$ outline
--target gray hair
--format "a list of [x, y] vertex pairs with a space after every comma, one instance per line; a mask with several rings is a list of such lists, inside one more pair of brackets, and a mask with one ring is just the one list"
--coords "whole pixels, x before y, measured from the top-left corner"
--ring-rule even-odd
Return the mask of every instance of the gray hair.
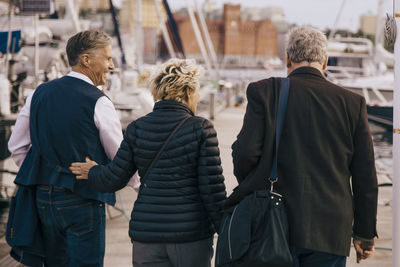
[[83, 31], [76, 34], [70, 38], [67, 43], [66, 49], [68, 60], [70, 66], [74, 66], [78, 64], [80, 56], [85, 53], [89, 53], [93, 50], [111, 45], [111, 41], [112, 41], [111, 37], [101, 31], [97, 30], [90, 30], [86, 31]]
[[327, 53], [327, 39], [325, 35], [320, 31], [316, 29], [311, 27], [296, 27], [290, 30], [288, 43], [286, 51], [291, 62], [298, 63], [306, 61], [310, 63], [313, 62], [317, 62], [321, 64], [324, 64]]
[[179, 102], [187, 102], [189, 98], [189, 93], [193, 93], [196, 89], [200, 87], [199, 79], [205, 70], [202, 67], [196, 64], [195, 60], [191, 59], [182, 59], [172, 58], [165, 63], [159, 66], [157, 70], [152, 75], [150, 79], [150, 86], [151, 92], [155, 101], [162, 100], [173, 100]]

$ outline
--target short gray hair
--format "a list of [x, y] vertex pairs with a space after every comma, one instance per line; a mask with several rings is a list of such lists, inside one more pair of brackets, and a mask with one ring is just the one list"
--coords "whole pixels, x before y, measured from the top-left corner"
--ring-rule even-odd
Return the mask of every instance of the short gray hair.
[[150, 79], [150, 86], [151, 92], [155, 101], [162, 100], [173, 100], [179, 102], [187, 102], [189, 98], [189, 93], [193, 93], [196, 89], [200, 87], [199, 79], [205, 70], [202, 67], [196, 64], [195, 60], [191, 59], [182, 59], [172, 58], [165, 63], [159, 66], [157, 70], [152, 75]]
[[290, 30], [288, 43], [286, 51], [291, 62], [298, 63], [306, 61], [310, 63], [313, 62], [317, 62], [321, 64], [324, 64], [327, 53], [327, 39], [325, 35], [320, 31], [314, 28], [310, 27], [302, 26], [304, 27], [296, 27]]
[[66, 49], [68, 60], [70, 66], [76, 66], [79, 62], [79, 58], [82, 54], [91, 52], [93, 50], [111, 45], [112, 38], [100, 30], [89, 30], [87, 31], [83, 31], [76, 34], [70, 38], [67, 43]]

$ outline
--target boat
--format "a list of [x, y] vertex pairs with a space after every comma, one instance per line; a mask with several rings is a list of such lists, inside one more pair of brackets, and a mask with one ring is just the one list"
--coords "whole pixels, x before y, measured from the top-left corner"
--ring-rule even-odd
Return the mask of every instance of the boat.
[[343, 0], [342, 5], [340, 9], [334, 26], [329, 36], [328, 43], [328, 65], [325, 73], [328, 79], [337, 84], [354, 92], [364, 96], [367, 104], [368, 119], [373, 122], [391, 130], [393, 126], [393, 109], [394, 75], [393, 71], [394, 63], [394, 55], [385, 49], [383, 45], [384, 36], [383, 31], [384, 27], [383, 23], [384, 19], [380, 16], [385, 13], [383, 11], [384, 0], [378, 0], [376, 31], [375, 34], [375, 43], [366, 38], [356, 37], [342, 37], [335, 34], [335, 30], [345, 4], [346, 0]]
[[[325, 74], [328, 79], [341, 86], [361, 95], [366, 99], [368, 115], [369, 120], [391, 130], [393, 124], [393, 101], [394, 73], [386, 67], [388, 60], [386, 62], [381, 61], [376, 55], [376, 48], [370, 40], [365, 38], [339, 37], [335, 37], [328, 41], [328, 65]], [[385, 50], [385, 59], [394, 56]]]

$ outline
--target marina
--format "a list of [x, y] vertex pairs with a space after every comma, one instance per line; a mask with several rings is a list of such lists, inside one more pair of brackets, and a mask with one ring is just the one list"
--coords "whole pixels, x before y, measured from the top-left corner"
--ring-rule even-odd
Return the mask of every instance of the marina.
[[[74, 7], [77, 1], [65, 0], [65, 17], [56, 19], [39, 19], [39, 16], [21, 16], [13, 12], [0, 14], [0, 40], [7, 43], [0, 59], [0, 139], [0, 266], [21, 266], [8, 255], [9, 249], [4, 237], [8, 210], [8, 201], [15, 191], [14, 179], [18, 168], [9, 156], [6, 144], [13, 128], [18, 112], [22, 107], [27, 96], [32, 93], [38, 84], [61, 77], [69, 71], [65, 52], [66, 38], [81, 29], [96, 27], [96, 23], [79, 17], [79, 7]], [[359, 38], [335, 36], [329, 39], [330, 61], [325, 75], [327, 79], [354, 92], [364, 96], [368, 105], [368, 117], [373, 138], [379, 189], [378, 214], [378, 233], [379, 237], [376, 241], [376, 250], [372, 258], [357, 265], [353, 247], [346, 266], [392, 266], [393, 142], [393, 113], [395, 80], [393, 54], [387, 51], [379, 44], [365, 38]], [[215, 26], [208, 29], [201, 10], [197, 5], [187, 5], [188, 16], [186, 22], [182, 18], [176, 22], [193, 30], [193, 41], [198, 47], [197, 54], [186, 53], [188, 57], [192, 56], [205, 67], [205, 77], [201, 80], [200, 101], [198, 108], [198, 115], [212, 120], [218, 133], [219, 145], [227, 190], [229, 195], [237, 184], [233, 174], [231, 146], [240, 130], [246, 108], [246, 100], [245, 91], [249, 82], [272, 77], [286, 77], [286, 69], [282, 60], [278, 59], [278, 47], [276, 57], [262, 57], [255, 55], [244, 57], [220, 54], [221, 49], [207, 35], [212, 34], [216, 37]], [[135, 42], [132, 33], [127, 34], [122, 31], [112, 4], [106, 11], [112, 22], [108, 26], [112, 28], [116, 69], [107, 76], [107, 83], [103, 89], [105, 93], [113, 102], [119, 116], [123, 130], [134, 120], [152, 111], [154, 101], [149, 91], [147, 82], [150, 74], [161, 60], [161, 53], [163, 48], [163, 60], [173, 55], [182, 56], [186, 40], [178, 41], [180, 33], [174, 33], [170, 25], [166, 28], [166, 23], [158, 21], [157, 31], [160, 36], [160, 58], [149, 63], [142, 63], [152, 56], [141, 54], [144, 48], [140, 41], [146, 36], [148, 29], [141, 31], [141, 14], [136, 14], [135, 35], [142, 38]], [[128, 236], [128, 219], [133, 204], [137, 196], [136, 191], [129, 186], [118, 192], [116, 208], [107, 207], [107, 228], [105, 266], [131, 266], [131, 243]], [[159, 20], [168, 21], [168, 13], [159, 1], [153, 0]], [[284, 39], [287, 33], [277, 32], [276, 37]], [[243, 27], [251, 28], [253, 24], [243, 21]], [[0, 1], [0, 11], [9, 6]]]

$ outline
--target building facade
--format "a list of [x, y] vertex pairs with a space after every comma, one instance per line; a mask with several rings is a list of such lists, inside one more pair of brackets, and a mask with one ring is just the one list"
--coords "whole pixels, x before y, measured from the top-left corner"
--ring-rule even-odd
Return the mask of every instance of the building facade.
[[[262, 67], [267, 59], [278, 57], [278, 32], [275, 26], [269, 19], [265, 19], [257, 21], [249, 20], [242, 20], [241, 5], [224, 4], [222, 19], [206, 19], [207, 26], [215, 52], [222, 67]], [[202, 57], [189, 16], [177, 18], [177, 22], [183, 45], [186, 56], [202, 61]]]
[[[136, 1], [128, 0], [122, 2], [120, 13], [120, 23], [122, 27], [128, 27], [131, 29], [135, 28], [137, 17]], [[157, 28], [160, 26], [160, 22], [158, 18], [156, 8], [153, 0], [142, 0], [142, 27], [149, 28]], [[158, 0], [158, 5], [164, 18], [166, 17], [166, 13], [163, 7], [161, 0]]]
[[360, 16], [360, 30], [365, 34], [375, 35], [376, 31], [377, 17], [376, 15], [368, 14], [366, 15], [364, 15]]
[[[160, 22], [157, 13], [156, 7], [153, 0], [142, 0], [142, 4], [141, 11], [142, 19], [141, 23], [142, 27], [142, 40], [143, 56], [144, 62], [153, 63], [157, 60], [159, 53], [159, 46], [161, 34], [160, 29]], [[120, 13], [120, 25], [122, 30], [125, 34], [129, 34], [133, 36], [133, 40], [135, 40], [136, 30], [137, 14], [136, 1], [128, 0], [122, 2]], [[161, 16], [166, 20], [166, 12], [161, 1], [162, 0], [158, 0], [158, 6], [161, 12]]]
[[[95, 12], [99, 10], [104, 10], [109, 9], [109, 0], [74, 0], [73, 2], [75, 6], [80, 8], [79, 9], [80, 11], [89, 12]], [[56, 8], [66, 9], [66, 1], [64, 0], [57, 0], [55, 1], [56, 5]]]
[[90, 11], [95, 12], [99, 10], [108, 10], [110, 5], [109, 2], [109, 0], [80, 0], [80, 9], [84, 11]]

